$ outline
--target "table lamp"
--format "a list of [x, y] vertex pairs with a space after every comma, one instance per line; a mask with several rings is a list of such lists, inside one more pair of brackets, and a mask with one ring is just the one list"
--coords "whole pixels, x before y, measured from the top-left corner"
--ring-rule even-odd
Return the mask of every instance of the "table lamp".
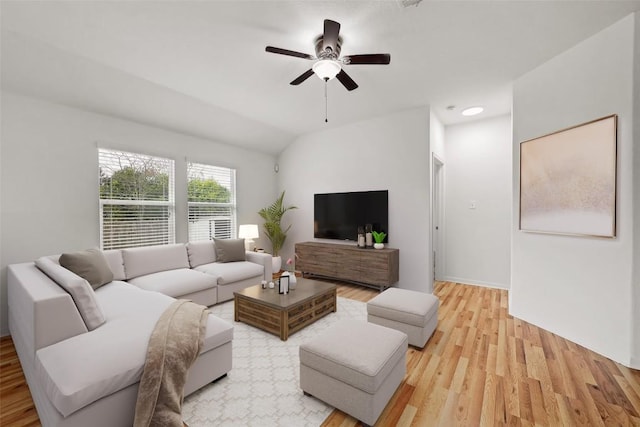
[[238, 238], [245, 238], [245, 251], [253, 251], [255, 248], [255, 243], [253, 239], [259, 237], [258, 225], [254, 224], [239, 225], [239, 229]]

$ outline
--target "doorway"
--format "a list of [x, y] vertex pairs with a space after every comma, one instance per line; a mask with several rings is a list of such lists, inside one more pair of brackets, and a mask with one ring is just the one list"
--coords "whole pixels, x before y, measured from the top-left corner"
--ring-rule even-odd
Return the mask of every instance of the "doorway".
[[433, 271], [433, 281], [442, 280], [444, 276], [444, 219], [444, 162], [434, 153], [432, 153], [432, 185], [431, 223], [432, 227], [431, 232], [432, 241], [433, 259], [432, 265]]

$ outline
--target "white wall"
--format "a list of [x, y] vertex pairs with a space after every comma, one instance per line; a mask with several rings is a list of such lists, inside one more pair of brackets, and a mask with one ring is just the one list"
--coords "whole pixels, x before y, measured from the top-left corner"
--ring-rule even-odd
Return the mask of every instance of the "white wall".
[[[632, 281], [633, 228], [640, 226], [637, 212], [633, 214], [633, 137], [634, 121], [638, 121], [638, 113], [633, 111], [633, 80], [634, 38], [638, 42], [634, 16], [631, 15], [519, 78], [514, 84], [513, 123], [513, 161], [512, 274], [510, 298], [510, 313], [628, 366], [632, 358], [632, 324], [639, 319], [632, 314], [632, 296], [638, 285]], [[519, 170], [519, 142], [607, 115], [618, 113], [617, 238], [610, 239], [525, 233], [518, 230]]]
[[632, 311], [634, 318], [632, 323], [633, 333], [632, 337], [634, 344], [631, 360], [631, 366], [640, 367], [640, 220], [637, 219], [640, 217], [640, 119], [638, 118], [640, 114], [640, 13], [635, 13], [634, 72], [633, 70], [634, 81], [633, 85], [634, 89], [634, 104], [633, 109], [635, 116], [633, 131], [634, 132], [633, 139], [635, 142], [633, 149], [634, 153], [634, 159], [633, 178], [632, 182], [634, 193], [634, 248], [633, 254], [634, 260], [634, 268], [632, 285], [634, 294]]
[[446, 159], [445, 158], [445, 127], [435, 114], [430, 110], [430, 125], [429, 129], [430, 133], [429, 141], [430, 145], [430, 151], [442, 160]]
[[284, 259], [294, 254], [294, 242], [313, 241], [313, 197], [315, 193], [375, 190], [389, 190], [389, 246], [400, 249], [400, 276], [399, 287], [427, 292], [432, 290], [431, 271], [429, 261], [429, 128], [429, 108], [419, 108], [356, 123], [300, 137], [280, 155], [279, 188], [286, 190], [285, 203], [299, 206], [298, 210], [291, 211], [285, 222], [293, 224], [282, 254]]
[[[101, 146], [169, 157], [176, 160], [176, 188], [186, 188], [186, 158], [192, 161], [237, 168], [238, 223], [262, 223], [256, 211], [272, 201], [277, 194], [273, 156], [146, 126], [127, 121], [66, 107], [12, 94], [2, 93], [1, 151], [1, 243], [0, 309], [2, 313], [0, 331], [2, 335], [8, 334], [6, 296], [6, 264], [30, 261], [40, 256], [99, 246], [98, 189], [98, 162], [96, 142]], [[185, 191], [176, 192], [176, 239], [183, 242], [187, 240], [186, 201]]]
[[[445, 257], [444, 280], [470, 284], [476, 284], [509, 289], [510, 269], [512, 178], [511, 116], [507, 115], [445, 127], [446, 147], [445, 178], [446, 182], [445, 199]], [[470, 208], [471, 202], [475, 203], [475, 209]]]

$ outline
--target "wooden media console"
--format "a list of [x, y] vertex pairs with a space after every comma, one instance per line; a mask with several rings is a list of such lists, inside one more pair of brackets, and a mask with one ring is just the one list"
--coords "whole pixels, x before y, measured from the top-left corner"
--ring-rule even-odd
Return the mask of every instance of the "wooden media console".
[[377, 288], [381, 291], [397, 283], [399, 279], [399, 250], [394, 248], [374, 249], [362, 249], [352, 245], [315, 242], [295, 243], [296, 263], [296, 269], [302, 272], [303, 276], [313, 276], [331, 278]]

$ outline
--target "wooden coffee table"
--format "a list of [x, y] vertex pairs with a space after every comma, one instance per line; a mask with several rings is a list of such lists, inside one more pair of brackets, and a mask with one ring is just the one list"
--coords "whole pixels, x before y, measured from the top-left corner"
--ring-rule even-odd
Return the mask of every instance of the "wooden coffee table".
[[280, 295], [276, 289], [262, 289], [261, 285], [252, 286], [234, 293], [234, 315], [235, 321], [243, 322], [279, 336], [281, 340], [286, 341], [290, 335], [313, 323], [322, 317], [332, 312], [336, 312], [337, 305], [336, 294], [336, 285], [310, 279], [298, 278], [296, 288], [285, 295]]

